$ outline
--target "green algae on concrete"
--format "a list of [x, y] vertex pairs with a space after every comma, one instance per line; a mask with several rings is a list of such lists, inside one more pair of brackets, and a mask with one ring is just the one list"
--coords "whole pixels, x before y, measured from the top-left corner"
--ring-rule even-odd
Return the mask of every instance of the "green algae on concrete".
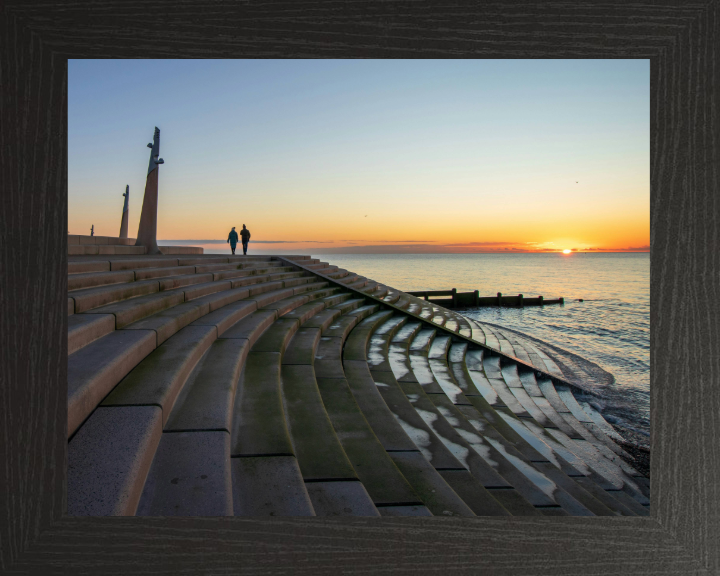
[[283, 365], [281, 370], [282, 384], [287, 414], [287, 419], [296, 455], [304, 480], [335, 479], [353, 479], [357, 476], [338, 439], [328, 416], [318, 389], [313, 368], [308, 365]]
[[212, 343], [205, 355], [200, 359], [189, 376], [178, 397], [165, 427], [165, 431], [174, 430], [224, 430], [230, 433], [232, 429], [232, 410], [237, 385], [250, 348], [247, 339], [218, 339]]
[[573, 478], [577, 483], [599, 500], [616, 515], [625, 516], [636, 516], [637, 514], [623, 504], [612, 495], [613, 491], [606, 490], [599, 486], [593, 479], [585, 477]]
[[262, 456], [260, 457], [240, 457], [231, 459], [233, 498], [233, 511], [235, 516], [316, 516], [294, 456]]
[[314, 362], [316, 376], [320, 378], [344, 378], [345, 374], [342, 368], [343, 340], [337, 337], [330, 337], [322, 336], [315, 353]]
[[[319, 328], [324, 334], [334, 322], [341, 314], [340, 310], [334, 308], [330, 308], [316, 313], [310, 318], [304, 321], [303, 327], [308, 328]], [[312, 306], [312, 303], [304, 306]], [[320, 303], [313, 303], [318, 305]]]
[[423, 505], [411, 505], [409, 506], [380, 506], [376, 508], [382, 517], [404, 517], [413, 516], [430, 517], [434, 515]]
[[468, 470], [442, 470], [438, 472], [445, 481], [472, 510], [477, 516], [508, 516], [512, 514], [493, 496], [500, 492], [514, 492], [520, 508], [534, 511], [534, 507], [527, 502], [514, 490], [494, 490], [486, 489]]
[[233, 287], [231, 281], [213, 281], [210, 278], [210, 281], [185, 288], [183, 291], [185, 295], [185, 301], [187, 301], [218, 292], [228, 290]]
[[520, 404], [532, 418], [534, 422], [543, 427], [554, 427], [553, 423], [529, 396], [524, 388], [509, 388], [510, 392], [513, 394]]
[[281, 395], [280, 363], [281, 355], [277, 352], [259, 352], [251, 351], [248, 355], [242, 380], [237, 393], [234, 411], [232, 441], [232, 456], [277, 455], [294, 455], [294, 451], [289, 435]]
[[136, 514], [140, 516], [233, 516], [230, 462], [229, 433], [216, 431], [163, 433], [145, 483]]
[[500, 417], [497, 410], [493, 409], [482, 396], [467, 396], [468, 400], [471, 402], [472, 406], [458, 406], [459, 410], [465, 415], [466, 419], [477, 428], [487, 434], [486, 427], [491, 427], [496, 430], [499, 434], [509, 442], [530, 461], [540, 461], [545, 459], [537, 449], [529, 445], [525, 439], [518, 433], [514, 427], [510, 425], [510, 421], [516, 422], [521, 425], [514, 416], [509, 416], [507, 419]]
[[[283, 318], [293, 318], [298, 320], [303, 325], [317, 314], [324, 310], [324, 304], [321, 302], [309, 302], [298, 307], [284, 314]], [[317, 328], [320, 326], [310, 326]]]
[[378, 325], [389, 318], [394, 313], [391, 311], [382, 311], [369, 316], [359, 323], [357, 328], [353, 329], [352, 333], [349, 337], [343, 353], [343, 358], [350, 360], [358, 360], [367, 361], [367, 348], [371, 335]]
[[222, 338], [240, 338], [249, 340], [252, 345], [266, 328], [270, 326], [276, 319], [276, 312], [273, 310], [266, 310], [262, 311], [258, 310], [250, 313], [240, 320], [234, 325], [223, 333]]
[[253, 345], [253, 352], [277, 352], [282, 355], [295, 332], [297, 331], [299, 323], [297, 319], [290, 319], [280, 318], [274, 322], [269, 326]]
[[333, 308], [339, 310], [342, 314], [346, 314], [358, 308], [365, 302], [365, 298], [352, 298], [332, 307]]
[[340, 482], [324, 481], [306, 483], [306, 489], [312, 502], [316, 516], [380, 516], [370, 497], [360, 481], [344, 481]]
[[267, 304], [260, 309], [269, 309], [276, 310], [278, 317], [283, 316], [306, 303], [310, 300], [310, 296], [306, 294], [302, 294], [282, 299], [273, 303]]
[[457, 516], [470, 517], [476, 515], [472, 510], [447, 483], [440, 474], [419, 452], [391, 452], [390, 456], [395, 464], [410, 484], [422, 502], [434, 516]]
[[166, 423], [180, 389], [197, 362], [216, 338], [216, 329], [211, 326], [186, 326], [147, 356], [108, 396], [102, 403], [103, 406], [138, 405], [157, 405], [163, 409], [163, 425]]
[[390, 458], [365, 419], [344, 379], [329, 379], [317, 378], [318, 388], [329, 417], [343, 448], [357, 475], [370, 495], [375, 504], [390, 503], [419, 503], [418, 497]]
[[321, 328], [310, 328], [302, 327], [297, 330], [286, 348], [283, 358], [283, 364], [288, 365], [292, 364], [299, 365], [313, 365], [315, 355], [321, 336]]
[[417, 446], [411, 440], [384, 400], [378, 389], [378, 385], [374, 381], [366, 361], [344, 360], [343, 364], [348, 384], [357, 403], [378, 439], [386, 450], [416, 450]]
[[359, 321], [356, 316], [346, 314], [346, 315], [341, 316], [331, 323], [323, 332], [323, 336], [327, 338], [337, 338], [344, 342], [352, 329]]

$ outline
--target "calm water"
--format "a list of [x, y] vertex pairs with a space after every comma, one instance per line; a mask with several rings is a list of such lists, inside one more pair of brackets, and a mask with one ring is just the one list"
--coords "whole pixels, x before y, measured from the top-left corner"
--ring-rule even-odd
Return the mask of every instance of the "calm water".
[[449, 289], [454, 287], [461, 291], [479, 290], [481, 296], [490, 296], [500, 292], [508, 295], [543, 296], [547, 298], [565, 297], [565, 304], [542, 307], [514, 308], [474, 308], [460, 311], [466, 316], [521, 332], [589, 360], [614, 376], [614, 383], [602, 379], [588, 382], [587, 387], [602, 396], [601, 402], [591, 402], [612, 422], [637, 433], [633, 440], [647, 446], [649, 439], [649, 323], [650, 301], [649, 283], [650, 259], [648, 253], [616, 254], [573, 254], [569, 256], [554, 254], [509, 254], [373, 255], [352, 255], [338, 254], [314, 256], [404, 291]]

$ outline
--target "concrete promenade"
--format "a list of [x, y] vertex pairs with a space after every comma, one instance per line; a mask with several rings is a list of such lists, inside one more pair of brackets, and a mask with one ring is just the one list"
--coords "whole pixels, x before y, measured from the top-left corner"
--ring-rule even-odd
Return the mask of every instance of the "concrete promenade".
[[160, 245], [161, 255], [146, 255], [133, 239], [69, 236], [68, 277], [68, 511], [69, 515], [224, 516], [318, 516], [649, 515], [649, 481], [634, 469], [617, 433], [593, 408], [579, 402], [553, 359], [528, 341], [468, 319], [448, 309], [308, 256], [226, 256], [173, 252]]

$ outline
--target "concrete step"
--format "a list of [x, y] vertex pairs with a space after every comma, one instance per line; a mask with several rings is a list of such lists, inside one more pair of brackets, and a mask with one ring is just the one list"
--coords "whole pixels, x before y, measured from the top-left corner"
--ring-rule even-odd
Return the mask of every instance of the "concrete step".
[[[73, 349], [85, 342], [86, 348], [76, 350], [68, 357], [68, 401], [70, 418], [69, 433], [71, 435], [105, 395], [155, 348], [192, 322], [196, 322], [197, 329], [211, 328], [215, 334], [221, 333], [229, 326], [228, 321], [234, 322], [256, 309], [292, 295], [293, 289], [278, 290], [250, 296], [247, 287], [202, 297], [190, 302], [171, 307], [164, 311], [128, 325], [126, 330], [118, 330], [92, 341], [93, 335], [103, 330], [109, 330], [110, 324], [106, 314], [86, 315], [101, 318], [78, 322], [84, 314], [73, 316], [76, 327], [69, 341]], [[236, 301], [238, 305], [211, 318], [206, 316], [204, 323], [198, 319]], [[244, 302], [237, 302], [245, 297]], [[162, 364], [160, 369], [167, 368]]]
[[368, 280], [362, 277], [354, 282], [346, 283], [344, 283], [347, 287], [355, 290], [359, 290], [364, 287], [368, 285]]
[[[612, 472], [597, 453], [588, 455], [589, 450], [593, 448], [583, 441], [579, 444], [573, 444], [574, 441], [565, 436], [565, 443], [559, 442], [562, 433], [554, 429], [543, 429], [524, 420], [517, 419], [506, 409], [493, 410], [484, 397], [468, 397], [474, 407], [459, 407], [470, 421], [480, 429], [486, 430], [488, 423], [501, 434], [501, 439], [507, 440], [532, 461], [544, 460], [565, 462], [584, 475], [603, 489], [620, 489], [624, 484], [622, 479]], [[483, 421], [478, 423], [477, 418]]]
[[233, 508], [231, 478], [230, 437], [226, 431], [182, 431], [162, 434], [144, 485], [136, 513], [137, 516], [233, 516]]
[[68, 317], [68, 355], [72, 354], [81, 348], [115, 330], [115, 317], [111, 314], [79, 314]]
[[148, 294], [155, 292], [159, 292], [160, 288], [158, 280], [149, 280], [145, 281], [81, 289], [68, 292], [68, 296], [74, 300], [74, 313], [82, 312], [108, 304], [131, 298]]
[[131, 282], [135, 281], [135, 273], [132, 271], [117, 271], [115, 272], [93, 272], [70, 275], [68, 279], [68, 291], [112, 284], [117, 284]]
[[356, 298], [351, 295], [351, 297], [343, 302], [334, 305], [333, 308], [340, 310], [342, 314], [344, 314], [356, 309], [365, 304], [365, 298]]
[[68, 515], [75, 516], [135, 515], [145, 481], [162, 434], [162, 409], [157, 406], [129, 406], [127, 407], [98, 408], [87, 422], [70, 441], [68, 447]]
[[118, 382], [124, 377], [144, 358], [156, 348], [156, 333], [150, 330], [127, 331], [114, 331], [71, 354], [68, 358], [68, 438], [72, 435]]
[[133, 255], [140, 255], [145, 254], [146, 250], [144, 246], [107, 245], [68, 245], [68, 255], [108, 255], [112, 254]]
[[144, 488], [137, 514], [142, 515], [220, 516], [233, 514], [230, 448], [230, 432], [232, 428], [232, 411], [236, 387], [250, 347], [246, 339], [220, 339], [213, 342], [206, 353], [196, 365], [179, 394], [166, 425]]
[[371, 429], [359, 408], [344, 378], [334, 379], [316, 378], [318, 388], [324, 406], [343, 449], [360, 480], [378, 509], [383, 505], [394, 505], [413, 506], [422, 505], [420, 499], [405, 478], [400, 472]]
[[[609, 445], [613, 441], [603, 436], [601, 430], [592, 428], [593, 422], [581, 422], [577, 420], [576, 414], [572, 413], [559, 395], [550, 379], [544, 378], [538, 381], [538, 386], [549, 403], [575, 432], [590, 444], [594, 450], [598, 452], [608, 460], [608, 466], [621, 469], [619, 476], [623, 477], [629, 485], [636, 486], [631, 477], [637, 475], [636, 471], [623, 460]], [[639, 497], [641, 492], [638, 486], [636, 492]]]
[[388, 349], [390, 341], [395, 335], [404, 325], [408, 318], [403, 315], [395, 315], [381, 325], [375, 330], [370, 339], [367, 351], [367, 363], [372, 370], [383, 371], [391, 371], [390, 363], [388, 359]]
[[[305, 303], [290, 311], [283, 313], [282, 317], [287, 318], [293, 318], [298, 319], [301, 325], [309, 321], [318, 314], [325, 310], [325, 303], [322, 298]], [[327, 316], [326, 314], [323, 318]]]
[[[212, 274], [195, 274], [188, 275], [78, 290], [68, 293], [73, 301], [69, 306], [75, 314], [80, 312], [113, 313], [118, 317], [118, 328], [129, 323], [177, 303], [178, 294], [182, 294], [181, 301], [187, 301], [211, 294], [245, 286], [253, 286], [249, 289], [251, 295], [277, 288], [296, 285], [301, 281], [305, 282], [304, 278], [293, 277], [286, 280], [267, 281], [272, 275], [253, 276], [238, 280], [212, 281]], [[319, 284], [306, 284], [302, 285], [314, 287]]]
[[[160, 440], [157, 428], [159, 418], [160, 430], [165, 425], [178, 395], [188, 376], [217, 335], [214, 327], [187, 326], [152, 352], [122, 380], [92, 413], [75, 436], [86, 439], [82, 462], [75, 463], [75, 474], [88, 481], [83, 501], [96, 508], [108, 507], [113, 510], [119, 510], [128, 493], [132, 494], [135, 502], [139, 502], [145, 484], [146, 476]], [[160, 413], [153, 418], [143, 418], [133, 423], [134, 411], [127, 412], [130, 416], [127, 426], [136, 428], [135, 434], [153, 438], [152, 445], [127, 442], [121, 437], [114, 441], [114, 449], [107, 450], [113, 443], [114, 431], [108, 428], [115, 419], [113, 413], [120, 409], [144, 407], [145, 406], [160, 407]], [[109, 476], [123, 477], [128, 475], [127, 461], [117, 458], [118, 452], [125, 454], [133, 461], [141, 462], [147, 472], [130, 476], [120, 484], [114, 483], [113, 491], [106, 487], [94, 487], [89, 480], [97, 476], [98, 470], [103, 470]], [[146, 331], [118, 331], [117, 334], [141, 335]], [[69, 407], [69, 413], [74, 414], [72, 402]], [[123, 513], [135, 513], [126, 509]], [[92, 347], [88, 345], [81, 353]], [[96, 500], [102, 496], [102, 503]], [[96, 430], [105, 430], [104, 434]]]
[[185, 326], [162, 344], [134, 368], [131, 373], [122, 380], [102, 402], [101, 406], [144, 405], [159, 405], [163, 410], [163, 427], [165, 425], [178, 395], [188, 376], [208, 348], [217, 339], [217, 332], [213, 326]]
[[142, 268], [175, 267], [179, 266], [177, 258], [166, 258], [155, 256], [145, 258], [124, 258], [90, 259], [68, 260], [68, 273], [73, 274], [91, 272], [131, 270]]
[[[434, 347], [435, 357], [432, 361], [436, 372], [439, 365], [444, 363], [447, 368], [448, 364], [444, 357], [446, 353], [451, 369], [436, 373], [437, 379], [443, 382], [445, 394], [429, 393], [428, 398], [446, 413], [452, 415], [453, 426], [457, 429], [459, 424], [463, 426], [462, 434], [465, 439], [475, 437], [479, 442], [476, 450], [477, 454], [488, 454], [488, 441], [482, 439], [482, 435], [474, 433], [469, 423], [458, 410], [469, 407], [454, 405], [461, 399], [463, 394], [477, 394], [464, 365], [466, 344], [456, 344], [447, 349], [447, 343], [441, 341], [440, 347]], [[565, 469], [556, 473], [554, 468], [550, 471], [541, 472], [531, 459], [541, 462], [546, 458], [533, 450], [530, 459], [518, 468], [491, 446], [490, 450], [493, 454], [489, 461], [496, 463], [500, 461], [504, 462], [501, 474], [505, 471], [505, 477], [517, 478], [517, 472], [526, 473], [529, 479], [541, 479], [540, 486], [549, 487], [552, 483], [563, 486], [564, 493], [568, 490], [580, 497], [585, 506], [581, 509], [577, 507], [577, 499], [568, 500], [574, 509], [573, 514], [587, 513], [586, 507], [595, 513], [612, 514], [611, 510], [598, 502], [583, 490], [578, 490], [575, 484], [568, 478], [567, 473], [579, 473], [565, 462]], [[518, 463], [523, 462], [524, 456], [506, 442], [497, 434], [494, 441], [502, 440], [498, 445]], [[402, 384], [405, 391], [409, 396], [416, 397], [425, 390], [420, 386], [409, 382]], [[479, 360], [474, 356], [475, 367]], [[445, 404], [440, 407], [439, 402]]]
[[251, 350], [247, 358], [244, 375], [236, 400], [232, 439], [232, 456], [237, 457], [264, 456], [295, 456], [287, 427], [282, 400], [280, 371], [282, 358], [279, 352], [258, 352]]
[[[102, 244], [81, 244], [99, 248], [96, 256], [69, 256], [68, 399], [69, 410], [68, 509], [71, 514], [204, 515], [384, 515], [648, 515], [648, 483], [614, 451], [607, 422], [583, 399], [515, 363], [512, 357], [549, 371], [555, 362], [520, 337], [478, 323], [377, 282], [309, 257], [140, 256], [98, 253]], [[447, 332], [493, 343], [511, 358], [498, 357]], [[302, 269], [307, 266], [347, 287], [348, 291]], [[383, 310], [379, 300], [404, 311]]]
[[304, 481], [325, 482], [340, 480], [358, 480], [358, 476], [344, 452], [328, 416], [319, 391], [312, 364], [283, 364], [281, 373], [284, 398], [286, 403], [288, 423], [299, 464]]
[[[421, 449], [411, 439], [419, 433], [423, 440], [430, 439], [430, 435], [425, 436], [426, 430], [419, 429], [406, 421], [390, 408], [382, 393], [390, 386], [378, 381], [388, 374], [384, 372], [370, 373], [366, 354], [367, 342], [379, 337], [384, 340], [391, 338], [405, 319], [391, 318], [392, 311], [372, 315], [352, 330], [345, 348], [343, 363], [353, 395], [376, 435], [396, 463], [405, 467], [412, 479], [411, 483], [433, 515], [445, 512], [438, 509], [438, 497], [450, 514], [459, 515], [475, 515], [472, 511], [422, 456], [418, 459], [420, 449], [427, 450], [429, 444], [423, 441]], [[438, 442], [429, 441], [436, 452], [430, 456], [440, 463], [440, 467], [461, 469], [462, 465]], [[488, 495], [485, 508], [488, 513], [507, 514], [502, 507]], [[415, 420], [414, 425], [425, 426]]]
[[87, 245], [126, 245], [133, 246], [136, 242], [136, 238], [125, 238], [101, 236], [77, 235], [68, 234], [68, 238], [67, 241], [68, 245], [76, 245], [80, 244]]

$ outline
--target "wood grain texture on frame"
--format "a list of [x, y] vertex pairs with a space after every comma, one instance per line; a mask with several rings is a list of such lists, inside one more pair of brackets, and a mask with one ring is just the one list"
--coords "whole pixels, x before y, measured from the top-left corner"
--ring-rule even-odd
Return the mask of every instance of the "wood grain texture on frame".
[[[168, 2], [22, 3], [16, 0], [0, 7], [0, 229], [2, 233], [0, 396], [0, 571], [15, 574], [367, 574], [381, 572], [424, 574], [456, 573], [584, 575], [717, 574], [720, 570], [720, 397], [719, 374], [720, 258], [717, 222], [720, 175], [720, 84], [720, 2], [546, 2], [540, 3], [322, 2]], [[304, 58], [647, 58], [651, 60], [651, 286], [652, 516], [648, 518], [513, 518], [369, 520], [202, 518], [71, 518], [63, 515], [66, 499], [66, 410], [67, 58]]]

